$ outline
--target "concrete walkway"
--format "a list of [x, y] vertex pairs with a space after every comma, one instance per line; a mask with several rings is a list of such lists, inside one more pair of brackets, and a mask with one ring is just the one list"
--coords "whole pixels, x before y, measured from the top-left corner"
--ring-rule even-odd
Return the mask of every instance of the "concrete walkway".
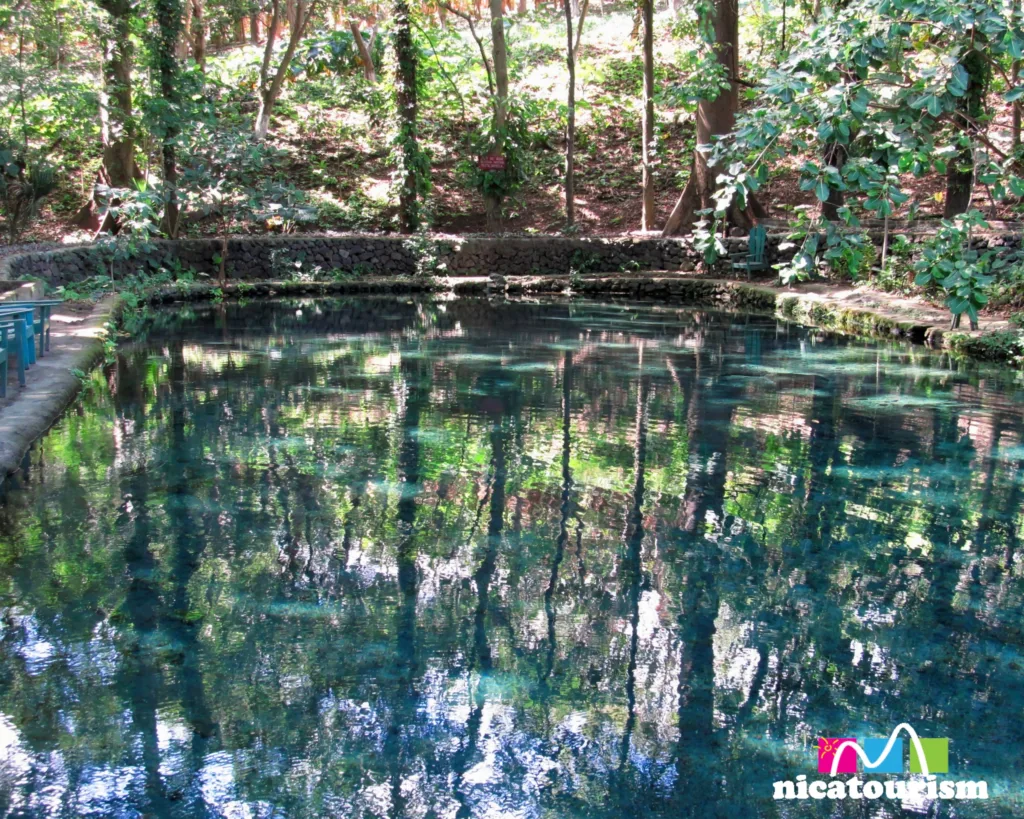
[[26, 387], [18, 387], [15, 366], [8, 366], [11, 371], [6, 398], [0, 402], [0, 482], [19, 469], [31, 444], [57, 420], [82, 386], [74, 370], [86, 372], [102, 357], [106, 324], [110, 319], [117, 297], [111, 296], [99, 301], [88, 314], [77, 315], [69, 311], [54, 313], [51, 319], [51, 348], [45, 357], [39, 358], [26, 374]]

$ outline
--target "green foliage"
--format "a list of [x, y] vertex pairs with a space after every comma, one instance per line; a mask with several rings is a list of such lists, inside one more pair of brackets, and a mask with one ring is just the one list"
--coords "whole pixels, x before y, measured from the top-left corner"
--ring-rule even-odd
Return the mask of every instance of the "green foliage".
[[971, 335], [960, 333], [950, 333], [946, 340], [951, 351], [957, 356], [969, 356], [977, 359], [1006, 362], [1017, 368], [1024, 367], [1024, 331], [1014, 329]]
[[694, 226], [693, 235], [693, 243], [695, 250], [699, 253], [704, 264], [709, 267], [727, 255], [728, 251], [720, 236], [722, 227], [724, 214], [716, 213], [709, 210], [704, 210], [699, 212], [700, 217]]
[[890, 237], [887, 255], [885, 262], [875, 273], [872, 278], [872, 284], [877, 288], [884, 291], [908, 295], [913, 291], [913, 268], [912, 261], [916, 247], [905, 234], [896, 234]]
[[[415, 275], [428, 277], [446, 274], [447, 266], [444, 261], [437, 242], [430, 238], [426, 231], [421, 229], [404, 241], [405, 247], [410, 250], [415, 260]], [[359, 275], [365, 275], [366, 271], [361, 271]]]
[[[459, 164], [458, 169], [470, 186], [486, 197], [494, 197], [499, 200], [514, 196], [531, 178], [535, 171], [534, 145], [541, 136], [535, 129], [536, 122], [541, 119], [543, 106], [538, 100], [524, 96], [511, 96], [507, 102], [505, 125], [497, 130], [493, 118], [486, 118], [477, 132], [472, 136], [471, 155]], [[499, 145], [505, 160], [505, 170], [484, 170], [479, 168], [474, 157], [486, 156]]]
[[224, 229], [230, 223], [259, 223], [284, 230], [297, 221], [315, 221], [315, 209], [301, 190], [273, 172], [285, 156], [283, 151], [266, 142], [258, 140], [250, 133], [233, 128], [218, 118], [211, 118], [193, 123], [181, 136], [182, 166], [180, 192], [183, 203], [201, 216], [210, 216], [218, 219]]
[[570, 258], [569, 267], [569, 271], [570, 275], [576, 277], [594, 272], [600, 266], [600, 256], [592, 251], [579, 248], [574, 250]]
[[972, 230], [988, 227], [980, 211], [974, 210], [950, 220], [944, 220], [936, 233], [923, 247], [920, 257], [914, 266], [916, 271], [915, 284], [921, 287], [937, 285], [946, 293], [946, 305], [955, 318], [965, 313], [969, 318], [972, 329], [977, 326], [979, 311], [989, 302], [988, 289], [999, 273], [1017, 260], [993, 249], [979, 250], [971, 244]]
[[795, 250], [791, 261], [775, 265], [782, 283], [789, 286], [795, 282], [804, 281], [818, 275], [832, 275], [845, 280], [855, 281], [866, 276], [875, 252], [870, 239], [862, 232], [848, 229], [813, 214], [809, 208], [801, 207], [796, 210], [796, 217], [784, 242], [779, 245], [779, 251]]
[[[300, 45], [290, 67], [291, 74], [296, 77], [304, 73], [310, 76], [317, 76], [325, 74], [362, 73], [359, 61], [359, 52], [356, 46], [354, 36], [349, 29], [319, 32], [304, 40]], [[373, 41], [373, 50], [371, 54], [377, 71], [382, 67], [384, 48], [384, 39], [376, 36]], [[367, 40], [371, 39], [368, 31], [363, 37]]]

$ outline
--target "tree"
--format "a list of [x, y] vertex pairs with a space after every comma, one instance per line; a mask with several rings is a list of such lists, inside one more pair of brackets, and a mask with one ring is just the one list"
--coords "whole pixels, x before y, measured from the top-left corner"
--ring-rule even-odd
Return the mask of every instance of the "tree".
[[[493, 100], [492, 143], [491, 156], [503, 156], [508, 108], [508, 99], [509, 89], [507, 55], [503, 12], [504, 6], [503, 0], [490, 0], [492, 47], [492, 56], [495, 86], [495, 95]], [[493, 190], [485, 194], [485, 203], [488, 229], [492, 231], [499, 227], [501, 216], [502, 197], [499, 192]]]
[[281, 20], [281, 0], [273, 0], [270, 20], [267, 31], [267, 40], [259, 74], [259, 107], [255, 123], [255, 133], [258, 139], [265, 139], [269, 129], [270, 119], [273, 107], [280, 95], [288, 70], [296, 49], [310, 21], [316, 12], [318, 0], [301, 0], [296, 0], [294, 8], [294, 22], [289, 31], [288, 41], [276, 71], [271, 75], [271, 66], [276, 39]]
[[158, 131], [162, 141], [161, 147], [162, 167], [166, 201], [163, 222], [164, 232], [173, 239], [177, 236], [179, 224], [179, 207], [177, 185], [177, 170], [175, 141], [180, 131], [178, 119], [180, 115], [179, 68], [175, 52], [182, 29], [182, 6], [180, 0], [155, 0], [157, 27], [154, 49], [161, 103]]
[[421, 185], [421, 153], [419, 147], [417, 126], [418, 108], [416, 81], [417, 55], [412, 36], [410, 7], [407, 0], [394, 0], [393, 11], [393, 44], [395, 55], [395, 81], [398, 128], [396, 143], [400, 184], [399, 197], [399, 220], [402, 231], [413, 232], [418, 228], [420, 220], [419, 216], [418, 197]]
[[655, 212], [654, 179], [652, 167], [654, 146], [654, 100], [653, 11], [654, 0], [641, 0], [643, 55], [643, 103], [642, 126], [642, 222], [641, 226], [643, 230], [654, 230]]
[[98, 4], [109, 16], [109, 30], [103, 35], [103, 88], [100, 99], [100, 113], [103, 150], [103, 172], [105, 185], [116, 188], [128, 188], [139, 175], [135, 159], [136, 126], [132, 106], [132, 87], [133, 47], [131, 39], [131, 27], [135, 9], [131, 0], [97, 0]]
[[947, 219], [969, 211], [975, 180], [975, 163], [974, 154], [976, 137], [983, 131], [982, 121], [985, 115], [985, 101], [991, 75], [991, 70], [988, 59], [982, 51], [972, 46], [959, 59], [957, 78], [963, 80], [963, 92], [956, 100], [953, 114], [956, 125], [962, 130], [958, 137], [959, 149], [953, 160], [948, 163], [944, 215]]
[[377, 27], [373, 27], [368, 41], [363, 38], [360, 21], [354, 19], [349, 21], [349, 27], [354, 39], [366, 80], [371, 84], [377, 84], [377, 79], [372, 53], [377, 34]]
[[742, 203], [732, 196], [724, 206], [714, 200], [717, 184], [718, 164], [710, 161], [706, 152], [715, 140], [732, 132], [734, 127], [738, 100], [738, 26], [739, 20], [737, 0], [713, 0], [713, 20], [703, 19], [701, 24], [705, 39], [712, 49], [713, 57], [707, 64], [709, 84], [698, 104], [697, 119], [697, 144], [688, 181], [665, 225], [662, 235], [671, 235], [696, 222], [699, 210], [725, 210], [726, 217], [731, 223], [742, 226], [752, 225], [754, 215], [761, 215], [761, 208], [752, 196]]
[[565, 158], [565, 205], [567, 226], [572, 227], [575, 222], [575, 190], [574, 167], [575, 127], [575, 58], [576, 50], [573, 39], [573, 17], [571, 0], [563, 0], [567, 40], [566, 57], [568, 73], [566, 139]]
[[207, 31], [207, 24], [205, 18], [205, 9], [203, 0], [187, 0], [186, 15], [186, 22], [183, 33], [185, 39], [191, 50], [193, 58], [201, 71], [205, 71], [205, 66]]

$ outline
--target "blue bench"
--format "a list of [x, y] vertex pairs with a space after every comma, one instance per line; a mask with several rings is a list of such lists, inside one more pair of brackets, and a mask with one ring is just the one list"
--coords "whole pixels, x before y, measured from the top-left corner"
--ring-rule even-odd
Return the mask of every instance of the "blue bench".
[[18, 378], [20, 387], [24, 387], [26, 383], [25, 373], [27, 366], [25, 350], [25, 323], [21, 320], [13, 321], [0, 321], [0, 343], [2, 343], [2, 354], [0, 354], [0, 373], [3, 377], [0, 381], [0, 397], [6, 397], [8, 374], [8, 364], [10, 353], [16, 353], [18, 365]]
[[35, 333], [36, 322], [35, 315], [35, 306], [15, 306], [16, 302], [10, 305], [0, 307], [0, 322], [14, 322], [23, 324], [24, 328], [21, 352], [25, 360], [26, 369], [36, 362]]
[[39, 339], [38, 356], [43, 357], [50, 348], [50, 338], [51, 316], [53, 307], [62, 304], [62, 300], [21, 300], [12, 302], [0, 302], [0, 313], [5, 309], [31, 307], [39, 313], [34, 318], [34, 328], [35, 334]]
[[[25, 371], [50, 349], [51, 314], [53, 307], [61, 304], [62, 300], [27, 300], [23, 301], [0, 302], [0, 393], [0, 397], [5, 397], [9, 370], [8, 362], [11, 354], [17, 353], [19, 386], [24, 387], [26, 383]], [[37, 354], [35, 339], [39, 339]]]

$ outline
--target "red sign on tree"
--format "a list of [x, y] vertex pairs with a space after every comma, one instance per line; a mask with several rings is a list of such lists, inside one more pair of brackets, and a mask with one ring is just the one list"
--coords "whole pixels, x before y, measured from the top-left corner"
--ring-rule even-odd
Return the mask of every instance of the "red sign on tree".
[[489, 155], [478, 158], [478, 168], [485, 171], [501, 171], [505, 169], [506, 165], [506, 160], [504, 156], [498, 155]]

